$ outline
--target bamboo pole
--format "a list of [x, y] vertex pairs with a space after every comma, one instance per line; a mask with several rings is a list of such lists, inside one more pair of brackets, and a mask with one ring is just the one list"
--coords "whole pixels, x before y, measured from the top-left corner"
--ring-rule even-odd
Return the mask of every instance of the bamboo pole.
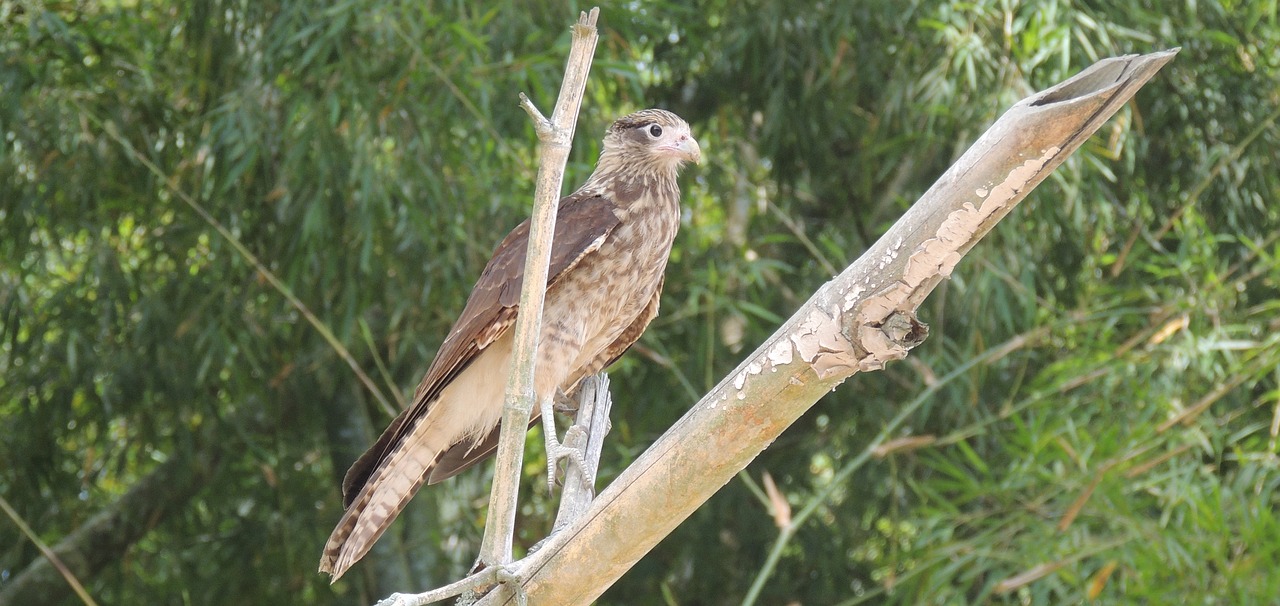
[[[1014, 104], [865, 254], [823, 287], [782, 327], [724, 379], [594, 500], [587, 512], [520, 564], [520, 582], [530, 604], [589, 604], [766, 447], [825, 394], [857, 372], [881, 369], [889, 361], [900, 359], [927, 335], [927, 328], [915, 318], [918, 307], [970, 249], [1142, 87], [1178, 50], [1104, 59], [1066, 81]], [[513, 597], [493, 592], [478, 604], [511, 604]]]

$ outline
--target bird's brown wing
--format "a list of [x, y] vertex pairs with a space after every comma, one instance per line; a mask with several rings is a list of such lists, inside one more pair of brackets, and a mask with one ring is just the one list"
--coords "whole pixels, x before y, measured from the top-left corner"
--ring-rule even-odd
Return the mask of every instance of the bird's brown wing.
[[[570, 394], [581, 380], [610, 366], [620, 358], [640, 337], [658, 313], [660, 297], [665, 276], [663, 276], [649, 302], [641, 313], [626, 330], [589, 365], [581, 369], [572, 377], [570, 386], [565, 390]], [[495, 428], [483, 439], [474, 444], [458, 444], [446, 451], [439, 459], [429, 475], [428, 483], [435, 484], [464, 471], [488, 457], [496, 449], [500, 428]], [[539, 421], [540, 411], [535, 407], [530, 422], [530, 428]]]
[[[478, 353], [503, 335], [514, 323], [522, 286], [530, 223], [526, 220], [510, 232], [498, 246], [474, 287], [462, 312], [437, 352], [436, 358], [416, 390], [412, 404], [393, 420], [374, 445], [351, 466], [343, 480], [344, 506], [349, 506], [373, 472], [403, 438], [415, 420], [425, 415], [443, 388], [475, 359]], [[548, 274], [548, 289], [585, 256], [596, 250], [619, 223], [614, 204], [605, 197], [574, 194], [560, 199]]]

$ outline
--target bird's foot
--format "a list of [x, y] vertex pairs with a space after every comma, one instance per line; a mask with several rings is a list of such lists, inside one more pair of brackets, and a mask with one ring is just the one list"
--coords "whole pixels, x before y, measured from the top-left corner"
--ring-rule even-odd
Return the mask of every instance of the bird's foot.
[[557, 483], [559, 461], [563, 459], [577, 464], [579, 470], [588, 484], [594, 484], [594, 478], [590, 472], [585, 458], [584, 451], [587, 436], [585, 430], [576, 424], [570, 426], [566, 431], [563, 443], [557, 439], [557, 431], [555, 427], [552, 401], [548, 400], [542, 403], [542, 417], [548, 467], [548, 480], [549, 492], [553, 492]]
[[[553, 491], [558, 482], [559, 468], [559, 461], [564, 460], [576, 465], [588, 484], [594, 484], [594, 479], [588, 471], [586, 460], [582, 448], [568, 445], [576, 440], [585, 441], [586, 434], [580, 427], [573, 425], [566, 430], [564, 442], [561, 442], [550, 436], [546, 441], [546, 447], [548, 463], [548, 479], [549, 491]], [[567, 465], [564, 473], [568, 473]]]

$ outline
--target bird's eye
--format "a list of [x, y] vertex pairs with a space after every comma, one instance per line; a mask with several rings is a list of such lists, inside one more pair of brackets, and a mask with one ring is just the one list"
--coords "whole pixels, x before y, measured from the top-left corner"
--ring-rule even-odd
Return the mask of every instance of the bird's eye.
[[651, 137], [656, 138], [661, 137], [663, 131], [661, 127], [657, 124], [653, 124], [648, 128], [648, 132]]

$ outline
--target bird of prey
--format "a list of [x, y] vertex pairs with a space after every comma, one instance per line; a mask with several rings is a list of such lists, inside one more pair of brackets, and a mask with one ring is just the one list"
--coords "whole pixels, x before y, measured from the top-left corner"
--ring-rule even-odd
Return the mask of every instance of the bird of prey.
[[[635, 342], [657, 314], [666, 264], [681, 219], [677, 173], [686, 162], [698, 162], [702, 153], [685, 120], [663, 109], [645, 109], [618, 119], [607, 130], [596, 169], [578, 190], [559, 201], [547, 282], [534, 389], [544, 412], [557, 392], [570, 393], [580, 381], [613, 363]], [[346, 510], [324, 547], [319, 569], [337, 579], [366, 554], [424, 482], [437, 483], [481, 461], [495, 450], [510, 362], [529, 233], [528, 220], [511, 231], [498, 246], [408, 406], [346, 473], [342, 488]], [[551, 415], [543, 414], [553, 472], [555, 459], [567, 455], [556, 441]]]

